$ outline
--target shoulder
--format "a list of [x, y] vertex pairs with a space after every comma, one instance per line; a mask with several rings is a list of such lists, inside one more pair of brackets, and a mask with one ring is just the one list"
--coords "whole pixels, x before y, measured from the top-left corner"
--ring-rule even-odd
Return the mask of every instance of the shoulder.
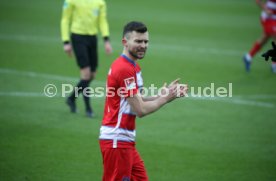
[[121, 57], [119, 57], [113, 62], [111, 66], [113, 67], [117, 67], [115, 68], [121, 70], [129, 69], [133, 69], [133, 68], [127, 61], [126, 62], [124, 58], [120, 56]]
[[135, 70], [133, 66], [126, 61], [121, 57], [117, 58], [112, 64], [111, 67], [110, 71], [111, 69], [111, 74], [113, 74], [115, 76], [126, 75], [130, 75], [135, 74]]

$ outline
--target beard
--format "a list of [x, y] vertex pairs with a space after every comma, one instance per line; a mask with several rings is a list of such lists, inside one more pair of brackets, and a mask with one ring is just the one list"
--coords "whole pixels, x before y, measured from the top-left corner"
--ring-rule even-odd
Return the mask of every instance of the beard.
[[146, 51], [146, 49], [142, 50], [133, 51], [129, 50], [129, 54], [135, 58], [139, 59], [143, 59], [145, 55]]

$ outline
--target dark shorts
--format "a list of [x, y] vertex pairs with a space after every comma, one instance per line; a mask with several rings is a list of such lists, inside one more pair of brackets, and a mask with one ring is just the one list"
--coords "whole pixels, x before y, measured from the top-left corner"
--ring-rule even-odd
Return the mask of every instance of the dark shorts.
[[81, 69], [83, 68], [90, 67], [91, 71], [94, 72], [96, 71], [98, 64], [98, 59], [97, 40], [97, 36], [95, 35], [93, 36], [89, 35], [85, 35], [73, 34], [72, 32], [71, 36], [71, 40], [73, 48], [77, 61], [78, 65]]

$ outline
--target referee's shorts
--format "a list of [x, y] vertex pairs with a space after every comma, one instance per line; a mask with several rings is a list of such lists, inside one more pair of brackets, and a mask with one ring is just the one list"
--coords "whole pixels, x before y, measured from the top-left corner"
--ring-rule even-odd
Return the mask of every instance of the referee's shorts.
[[77, 61], [78, 66], [82, 69], [83, 68], [90, 67], [91, 71], [91, 72], [95, 72], [97, 68], [98, 64], [98, 59], [97, 40], [97, 36], [95, 35], [83, 35], [71, 33], [71, 40], [73, 48]]

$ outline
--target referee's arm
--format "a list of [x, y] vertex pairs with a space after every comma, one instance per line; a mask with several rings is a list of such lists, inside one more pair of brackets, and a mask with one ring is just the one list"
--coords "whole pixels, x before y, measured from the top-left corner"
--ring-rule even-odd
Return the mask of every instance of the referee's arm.
[[107, 18], [106, 3], [104, 1], [100, 8], [99, 19], [99, 26], [101, 33], [101, 34], [104, 39], [104, 41], [108, 41], [109, 39], [109, 35], [110, 35], [109, 31], [109, 27], [108, 23]]
[[63, 6], [61, 22], [61, 36], [63, 43], [69, 43], [70, 39], [70, 22], [73, 9], [73, 7], [69, 0], [65, 0]]
[[109, 37], [110, 33], [109, 32], [109, 27], [108, 23], [107, 18], [106, 3], [104, 1], [101, 7], [100, 6], [99, 23], [99, 27], [101, 32], [102, 38], [103, 36], [105, 46], [105, 50], [107, 54], [111, 54], [112, 52], [112, 48]]

